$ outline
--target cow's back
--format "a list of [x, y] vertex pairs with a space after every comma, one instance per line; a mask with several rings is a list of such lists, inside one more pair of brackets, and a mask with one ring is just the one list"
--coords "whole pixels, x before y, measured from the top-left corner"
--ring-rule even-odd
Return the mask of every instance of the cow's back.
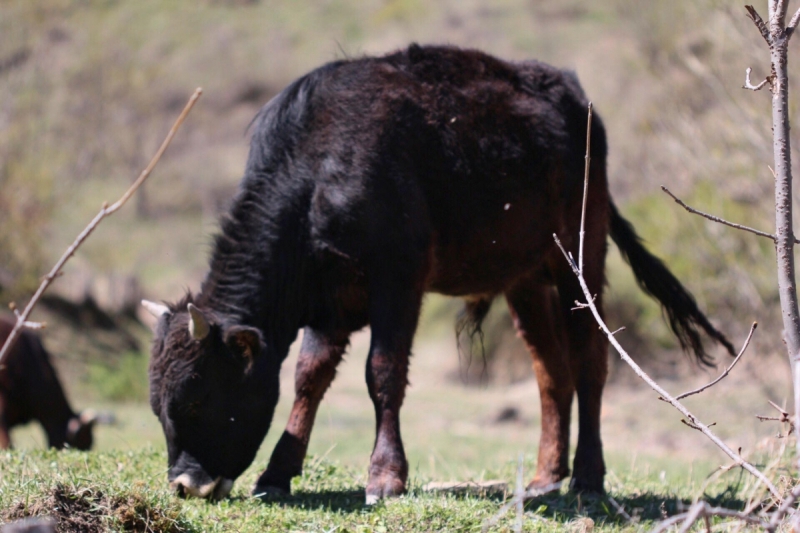
[[[270, 212], [283, 209], [276, 202], [307, 205], [312, 246], [331, 251], [363, 265], [377, 251], [391, 245], [401, 258], [404, 245], [429, 248], [433, 268], [427, 282], [431, 290], [458, 295], [501, 291], [511, 280], [529, 271], [547, 269], [541, 264], [553, 248], [552, 233], [563, 231], [570, 205], [580, 201], [587, 102], [574, 75], [537, 62], [508, 63], [479, 52], [452, 48], [416, 46], [384, 57], [335, 62], [302, 77], [264, 108], [258, 120], [243, 188], [267, 189]], [[604, 168], [606, 146], [602, 125], [597, 118], [593, 134], [593, 164]]]

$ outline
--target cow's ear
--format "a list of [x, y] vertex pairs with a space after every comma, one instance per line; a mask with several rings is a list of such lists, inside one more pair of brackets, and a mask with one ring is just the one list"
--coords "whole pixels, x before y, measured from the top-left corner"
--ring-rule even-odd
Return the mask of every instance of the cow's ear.
[[245, 326], [232, 326], [226, 329], [224, 336], [224, 340], [227, 346], [237, 354], [246, 359], [251, 360], [258, 356], [262, 352], [263, 340], [261, 332], [256, 328]]

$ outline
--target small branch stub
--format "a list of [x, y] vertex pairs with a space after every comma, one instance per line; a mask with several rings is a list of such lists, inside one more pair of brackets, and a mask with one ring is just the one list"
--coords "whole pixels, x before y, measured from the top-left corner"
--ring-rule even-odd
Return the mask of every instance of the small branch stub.
[[746, 78], [745, 83], [742, 88], [754, 91], [757, 91], [764, 87], [767, 83], [771, 83], [772, 79], [772, 76], [769, 76], [757, 85], [754, 86], [751, 81], [750, 76], [752, 69], [748, 67], [746, 70]]

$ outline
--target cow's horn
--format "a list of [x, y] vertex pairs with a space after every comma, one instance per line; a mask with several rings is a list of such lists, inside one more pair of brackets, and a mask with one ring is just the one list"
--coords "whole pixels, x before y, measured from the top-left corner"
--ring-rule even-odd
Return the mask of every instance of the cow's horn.
[[191, 319], [189, 323], [189, 331], [191, 336], [196, 340], [202, 340], [208, 335], [210, 328], [208, 321], [200, 310], [191, 303], [188, 303], [187, 309], [190, 315]]
[[161, 316], [170, 312], [167, 306], [150, 301], [146, 300], [142, 300], [141, 303], [144, 308], [151, 314], [156, 318], [160, 318]]

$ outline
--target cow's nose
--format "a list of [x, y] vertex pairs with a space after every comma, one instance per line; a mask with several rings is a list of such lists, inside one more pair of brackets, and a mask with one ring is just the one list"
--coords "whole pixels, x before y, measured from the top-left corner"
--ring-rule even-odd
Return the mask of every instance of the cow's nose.
[[234, 481], [226, 478], [218, 477], [212, 481], [202, 485], [195, 484], [190, 476], [184, 473], [177, 477], [169, 483], [171, 490], [175, 491], [180, 498], [191, 497], [208, 498], [216, 500], [224, 498], [230, 493]]
[[214, 480], [204, 484], [196, 484], [189, 474], [183, 473], [170, 482], [170, 488], [182, 497], [192, 497], [207, 498], [213, 494], [214, 490], [221, 478], [219, 477]]

